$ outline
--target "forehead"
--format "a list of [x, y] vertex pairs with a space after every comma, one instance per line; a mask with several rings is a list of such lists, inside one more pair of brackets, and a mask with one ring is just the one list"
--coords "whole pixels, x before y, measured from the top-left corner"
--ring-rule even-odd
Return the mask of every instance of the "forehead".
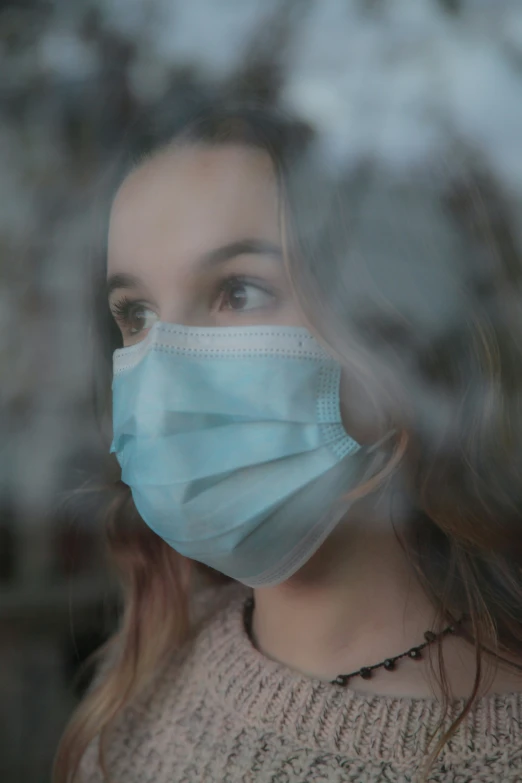
[[109, 262], [111, 266], [137, 258], [143, 253], [170, 252], [176, 247], [176, 254], [199, 254], [243, 236], [257, 237], [276, 241], [279, 233], [278, 220], [278, 193], [273, 166], [268, 154], [262, 151], [233, 145], [211, 147], [202, 146], [171, 147], [143, 164], [128, 176], [118, 191], [112, 206], [109, 233]]

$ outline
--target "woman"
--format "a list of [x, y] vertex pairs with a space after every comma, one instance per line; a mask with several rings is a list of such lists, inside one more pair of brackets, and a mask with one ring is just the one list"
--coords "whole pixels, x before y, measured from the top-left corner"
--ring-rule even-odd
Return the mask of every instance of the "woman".
[[388, 172], [367, 161], [356, 170], [330, 172], [309, 131], [258, 107], [200, 110], [177, 131], [167, 118], [148, 129], [146, 152], [123, 177], [111, 207], [107, 254], [108, 307], [120, 338], [114, 332], [113, 450], [122, 472], [108, 516], [110, 548], [125, 582], [125, 612], [94, 687], [72, 720], [57, 755], [54, 781], [289, 781], [513, 781], [522, 779], [522, 564], [518, 466], [520, 462], [520, 259], [499, 190], [457, 147], [419, 172]]

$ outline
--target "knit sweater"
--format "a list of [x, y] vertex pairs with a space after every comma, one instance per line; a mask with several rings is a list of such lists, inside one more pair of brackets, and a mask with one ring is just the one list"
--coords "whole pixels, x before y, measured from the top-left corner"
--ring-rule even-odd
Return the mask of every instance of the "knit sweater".
[[[124, 711], [110, 739], [107, 760], [112, 783], [309, 783], [316, 780], [331, 783], [408, 783], [418, 780], [418, 772], [425, 758], [430, 733], [435, 730], [442, 714], [436, 699], [386, 697], [363, 694], [304, 676], [262, 655], [252, 644], [243, 627], [242, 608], [249, 591], [239, 584], [218, 588], [222, 595], [217, 609], [208, 616], [191, 643], [174, 658], [139, 699]], [[484, 696], [443, 750], [428, 776], [431, 783], [513, 783], [522, 781], [522, 693]], [[81, 767], [86, 783], [101, 783], [102, 777], [97, 766], [97, 748], [94, 742], [85, 754]], [[455, 717], [463, 701], [453, 703], [445, 725]]]

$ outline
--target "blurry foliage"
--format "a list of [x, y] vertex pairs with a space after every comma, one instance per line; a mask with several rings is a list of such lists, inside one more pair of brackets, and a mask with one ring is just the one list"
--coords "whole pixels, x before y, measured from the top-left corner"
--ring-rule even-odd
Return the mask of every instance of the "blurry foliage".
[[419, 2], [371, 0], [219, 0], [0, 0], [0, 371], [0, 496], [5, 496], [21, 516], [46, 515], [57, 491], [86, 481], [96, 460], [102, 473], [107, 449], [97, 433], [91, 406], [92, 368], [90, 363], [88, 278], [95, 240], [91, 212], [97, 185], [134, 120], [162, 95], [182, 101], [190, 92], [217, 87], [228, 94], [278, 102], [311, 124], [324, 139], [324, 147], [339, 169], [369, 156], [400, 166], [414, 163], [448, 137], [468, 135], [474, 148], [490, 155], [498, 173], [517, 187], [522, 181], [519, 142], [521, 132], [522, 8], [518, 0], [423, 0]]
[[[97, 184], [131, 124], [157, 96], [158, 90], [169, 92], [173, 100], [198, 84], [197, 68], [174, 59], [150, 38], [157, 33], [164, 14], [173, 10], [175, 4], [86, 0], [46, 2], [0, 3], [0, 188], [0, 371], [4, 380], [0, 393], [0, 495], [9, 496], [22, 515], [45, 514], [57, 490], [82, 482], [82, 470], [77, 468], [76, 481], [70, 477], [69, 462], [99, 454], [102, 463], [105, 455], [92, 420], [88, 324], [91, 303], [88, 298], [89, 259], [94, 241], [90, 199], [95, 198]], [[274, 48], [280, 48], [286, 24], [270, 28], [269, 41], [257, 36], [245, 59], [244, 67], [230, 76], [229, 92], [273, 100], [277, 86], [278, 66]], [[266, 45], [275, 54], [266, 58]]]

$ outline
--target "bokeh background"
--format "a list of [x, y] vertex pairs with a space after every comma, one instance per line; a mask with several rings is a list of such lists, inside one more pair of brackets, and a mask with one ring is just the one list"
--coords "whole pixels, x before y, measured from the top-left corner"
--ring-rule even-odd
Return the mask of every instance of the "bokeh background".
[[95, 506], [75, 491], [102, 482], [108, 470], [107, 444], [92, 408], [92, 343], [88, 283], [94, 248], [93, 212], [100, 182], [134, 121], [166, 95], [175, 103], [199, 91], [254, 96], [299, 115], [315, 129], [325, 156], [346, 168], [368, 154], [392, 167], [412, 165], [456, 135], [463, 137], [488, 160], [518, 210], [522, 191], [522, 9], [519, 0], [149, 0], [0, 0], [0, 782], [5, 783], [47, 783], [58, 736], [88, 680], [74, 680], [82, 661], [105, 637], [118, 618], [118, 590], [105, 562], [101, 530]]

